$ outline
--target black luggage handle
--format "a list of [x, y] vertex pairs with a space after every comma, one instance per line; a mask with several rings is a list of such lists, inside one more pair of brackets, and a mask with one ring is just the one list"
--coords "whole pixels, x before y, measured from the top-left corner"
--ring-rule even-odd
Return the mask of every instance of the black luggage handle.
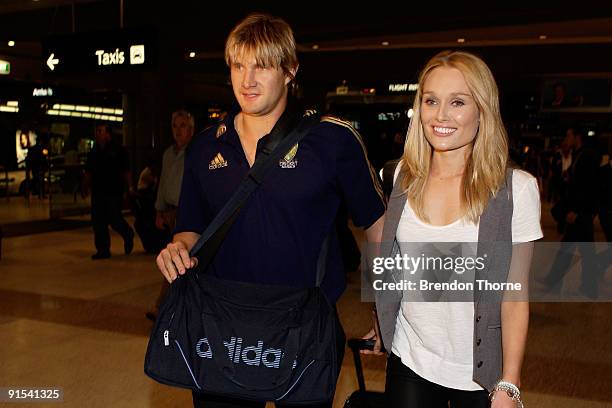
[[[373, 350], [375, 343], [375, 339], [352, 338], [347, 341], [348, 347], [352, 350], [359, 388], [359, 390], [362, 394], [366, 392], [365, 382], [361, 360], [360, 355], [360, 350]], [[385, 352], [385, 348], [381, 348], [381, 352]]]

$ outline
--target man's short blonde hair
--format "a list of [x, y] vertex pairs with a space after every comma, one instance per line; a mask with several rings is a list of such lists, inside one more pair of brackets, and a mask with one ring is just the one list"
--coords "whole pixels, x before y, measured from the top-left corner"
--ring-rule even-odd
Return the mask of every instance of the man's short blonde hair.
[[194, 119], [192, 115], [188, 112], [184, 110], [179, 110], [172, 113], [171, 125], [174, 126], [175, 120], [180, 117], [185, 118], [189, 121], [188, 122], [189, 125], [193, 130], [194, 126]]
[[232, 63], [238, 60], [246, 54], [252, 54], [258, 65], [265, 67], [280, 68], [284, 74], [293, 79], [295, 70], [298, 64], [295, 39], [291, 28], [283, 19], [265, 14], [251, 14], [234, 27], [227, 39], [225, 50], [225, 61], [230, 68]]

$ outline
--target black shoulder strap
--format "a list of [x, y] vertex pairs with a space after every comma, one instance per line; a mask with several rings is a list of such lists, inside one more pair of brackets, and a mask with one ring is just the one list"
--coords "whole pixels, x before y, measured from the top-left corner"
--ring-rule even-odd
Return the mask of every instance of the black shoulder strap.
[[[205, 270], [211, 262], [239, 212], [250, 196], [262, 182], [269, 170], [297, 143], [305, 136], [313, 125], [319, 122], [320, 118], [316, 113], [303, 117], [295, 127], [296, 117], [286, 110], [270, 133], [266, 144], [259, 153], [253, 166], [224, 207], [220, 210], [205, 230], [190, 251], [190, 255], [198, 258], [200, 270]], [[293, 130], [287, 135], [292, 126]]]
[[336, 227], [332, 226], [331, 231], [327, 235], [324, 240], [322, 244], [317, 262], [316, 279], [316, 287], [320, 287], [326, 275], [327, 263], [331, 237], [335, 232], [335, 228]]
[[388, 201], [391, 194], [393, 190], [394, 180], [395, 171], [400, 160], [399, 159], [389, 161], [384, 165], [383, 170], [382, 178], [383, 186], [383, 191], [384, 195]]

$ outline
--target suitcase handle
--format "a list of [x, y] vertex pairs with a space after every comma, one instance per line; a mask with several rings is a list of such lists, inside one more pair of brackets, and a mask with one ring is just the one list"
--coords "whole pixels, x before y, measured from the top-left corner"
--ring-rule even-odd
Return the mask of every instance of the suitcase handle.
[[[359, 390], [362, 394], [366, 392], [365, 382], [363, 372], [360, 355], [360, 350], [373, 350], [373, 348], [376, 340], [372, 339], [351, 338], [347, 341], [348, 347], [352, 350], [359, 388]], [[384, 348], [380, 351], [385, 352]]]
[[[352, 338], [347, 341], [349, 347], [354, 352], [352, 353], [358, 352], [361, 350], [373, 350], [375, 344], [375, 340], [373, 339]], [[383, 346], [380, 351], [384, 353], [386, 351]]]
[[370, 339], [352, 338], [348, 340], [348, 346], [353, 352], [354, 353], [358, 352], [357, 353], [361, 350], [373, 350], [374, 345], [376, 340]]

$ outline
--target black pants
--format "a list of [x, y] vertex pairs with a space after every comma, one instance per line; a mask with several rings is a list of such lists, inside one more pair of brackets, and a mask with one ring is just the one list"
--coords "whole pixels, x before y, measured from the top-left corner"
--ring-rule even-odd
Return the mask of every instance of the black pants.
[[478, 391], [467, 391], [448, 388], [423, 379], [402, 363], [399, 357], [391, 353], [388, 359], [385, 390], [386, 406], [390, 408], [448, 408], [450, 403], [450, 408], [485, 408], [489, 407], [488, 393], [484, 390]]
[[156, 191], [153, 187], [146, 189], [139, 189], [137, 193], [131, 202], [132, 206], [132, 212], [135, 216], [134, 227], [142, 243], [145, 252], [157, 255], [161, 250], [165, 248], [168, 243], [172, 241], [172, 231], [174, 227], [174, 223], [163, 230], [158, 229], [156, 225], [156, 210], [155, 205]]
[[132, 229], [123, 217], [121, 212], [122, 204], [122, 197], [118, 196], [99, 194], [94, 194], [91, 200], [91, 210], [92, 224], [94, 232], [94, 240], [97, 251], [101, 253], [110, 253], [110, 236], [108, 228], [109, 225], [123, 237], [124, 241], [133, 239], [134, 233]]
[[[193, 392], [193, 400], [194, 408], [264, 408], [266, 403], [249, 401], [235, 398], [221, 397], [208, 394]], [[335, 311], [336, 315], [337, 349], [337, 366], [339, 370], [343, 360], [346, 340], [344, 332], [337, 314]], [[313, 405], [301, 405], [298, 407], [307, 408], [331, 408], [333, 401], [329, 401], [328, 403]], [[281, 408], [289, 405], [277, 404], [274, 406]]]

